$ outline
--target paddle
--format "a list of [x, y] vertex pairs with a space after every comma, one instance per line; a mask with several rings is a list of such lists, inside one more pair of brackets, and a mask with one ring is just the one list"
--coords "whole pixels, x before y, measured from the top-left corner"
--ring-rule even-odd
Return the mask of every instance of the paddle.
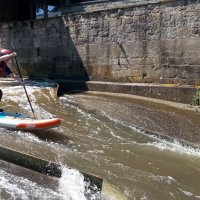
[[22, 75], [20, 71], [20, 70], [16, 57], [12, 57], [15, 61], [16, 67], [21, 80], [21, 82], [22, 84], [27, 98], [32, 111], [34, 117], [37, 118], [34, 111], [32, 106], [31, 103], [31, 102], [28, 95], [25, 85], [23, 80]]

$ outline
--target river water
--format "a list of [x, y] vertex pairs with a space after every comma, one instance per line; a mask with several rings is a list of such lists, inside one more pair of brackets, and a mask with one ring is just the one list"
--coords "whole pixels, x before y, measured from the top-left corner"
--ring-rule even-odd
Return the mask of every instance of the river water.
[[[170, 129], [172, 133], [176, 123], [177, 125], [175, 132], [181, 132], [187, 130], [189, 135], [191, 135], [189, 131], [199, 134], [198, 123], [193, 125], [189, 118], [190, 123], [187, 127], [186, 118], [175, 112], [166, 112], [160, 113], [161, 107], [147, 102], [142, 104], [129, 100], [123, 98], [100, 94], [83, 93], [67, 94], [62, 93], [58, 98], [54, 84], [47, 82], [38, 82], [30, 81], [25, 84], [34, 109], [38, 117], [43, 118], [55, 116], [60, 117], [63, 123], [59, 127], [49, 130], [35, 132], [19, 131], [15, 131], [0, 129], [0, 143], [18, 150], [59, 163], [63, 166], [63, 174], [60, 180], [49, 179], [39, 175], [35, 180], [30, 174], [26, 176], [26, 172], [19, 169], [17, 173], [1, 164], [0, 171], [0, 193], [1, 199], [47, 199], [84, 200], [83, 190], [84, 184], [82, 175], [76, 170], [69, 169], [69, 167], [77, 170], [96, 175], [103, 178], [104, 182], [101, 198], [105, 200], [129, 200], [140, 199], [144, 200], [177, 199], [185, 200], [192, 199], [200, 199], [200, 153], [199, 148], [195, 149], [181, 145], [178, 141], [169, 142], [146, 134], [136, 127], [150, 127], [151, 130], [162, 131]], [[4, 95], [1, 105], [6, 111], [18, 112], [31, 115], [31, 111], [22, 87], [20, 86], [7, 86], [2, 88]], [[99, 193], [89, 199], [99, 199]], [[172, 116], [175, 116], [175, 124], [171, 123], [174, 121]], [[149, 113], [153, 113], [151, 118], [149, 118]], [[171, 118], [168, 120], [163, 120], [165, 117]], [[141, 115], [141, 113], [146, 113], [146, 115]]]

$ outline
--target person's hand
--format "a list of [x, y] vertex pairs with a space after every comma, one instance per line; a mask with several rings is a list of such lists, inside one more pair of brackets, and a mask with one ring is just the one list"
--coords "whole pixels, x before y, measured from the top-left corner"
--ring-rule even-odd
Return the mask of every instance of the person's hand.
[[18, 53], [14, 52], [9, 55], [12, 57], [16, 57], [18, 55], [16, 54]]
[[12, 76], [12, 78], [20, 83], [22, 83], [22, 81], [20, 77], [18, 75], [12, 74], [11, 78]]
[[19, 76], [15, 76], [15, 78], [14, 79], [20, 83], [22, 83], [22, 81], [20, 77]]

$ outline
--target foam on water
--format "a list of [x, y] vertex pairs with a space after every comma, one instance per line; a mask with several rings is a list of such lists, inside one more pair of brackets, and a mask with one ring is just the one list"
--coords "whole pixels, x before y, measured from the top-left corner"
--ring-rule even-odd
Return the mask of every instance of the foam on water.
[[2, 190], [3, 191], [9, 194], [11, 197], [10, 199], [14, 200], [17, 199], [27, 200], [32, 199], [47, 199], [51, 200], [56, 199], [60, 199], [61, 195], [55, 191], [49, 188], [42, 187], [36, 183], [29, 180], [25, 178], [13, 175], [4, 171], [0, 169], [0, 188], [1, 194], [0, 192], [0, 198], [4, 198], [3, 197], [1, 197]]
[[49, 200], [53, 199], [66, 200], [95, 200], [99, 199], [99, 194], [93, 195], [95, 194], [93, 194], [86, 198], [85, 194], [89, 193], [90, 192], [87, 188], [87, 184], [88, 183], [84, 182], [84, 178], [82, 174], [76, 170], [63, 167], [62, 172], [62, 176], [59, 180], [58, 188], [54, 190], [49, 188], [42, 185], [42, 186], [35, 182], [31, 181], [26, 178], [13, 175], [4, 171], [0, 169], [0, 198], [4, 198], [1, 196], [2, 190], [10, 195], [12, 200], [17, 199], [27, 200], [32, 199], [39, 199], [44, 200], [49, 199]]
[[[98, 191], [94, 193], [94, 191], [91, 191], [90, 186], [90, 182], [86, 182], [85, 183], [83, 174], [82, 174], [78, 171], [74, 169], [70, 169], [66, 167], [63, 167], [62, 172], [62, 176], [59, 181], [59, 190], [62, 195], [64, 200], [99, 200], [101, 199], [101, 195]], [[93, 190], [97, 190], [97, 186], [93, 186]]]
[[79, 107], [73, 104], [76, 103], [70, 98], [66, 98], [66, 96], [64, 97], [60, 97], [59, 100], [61, 101], [62, 105], [63, 106], [68, 107], [75, 110], [83, 116], [87, 118], [88, 119], [92, 119], [98, 122], [100, 122], [100, 120], [96, 118], [94, 118], [91, 114], [86, 112], [82, 109]]
[[62, 194], [64, 199], [69, 200], [87, 200], [85, 196], [84, 195], [85, 186], [84, 179], [83, 175], [78, 172], [77, 170], [64, 168], [62, 170], [62, 176], [59, 181], [59, 190], [61, 194]]
[[140, 145], [147, 146], [151, 146], [157, 148], [161, 151], [167, 150], [175, 153], [183, 154], [187, 154], [187, 155], [200, 157], [200, 149], [198, 148], [194, 148], [189, 146], [185, 146], [176, 140], [174, 140], [171, 142], [167, 141], [163, 139], [161, 139], [153, 135], [149, 135], [145, 134], [145, 132], [136, 127], [126, 124], [123, 123], [118, 120], [115, 119], [108, 116], [105, 116], [110, 120], [114, 121], [114, 122], [119, 124], [121, 125], [129, 128], [135, 132], [142, 134], [146, 137], [148, 137], [154, 140], [154, 142], [140, 143], [139, 143], [136, 141], [130, 141], [130, 143]]
[[173, 142], [161, 141], [163, 142], [156, 142], [144, 144], [140, 144], [143, 145], [152, 146], [159, 149], [161, 151], [171, 151], [175, 153], [184, 154], [184, 155], [186, 154], [190, 156], [193, 156], [200, 157], [200, 149], [196, 149], [191, 147], [185, 146], [184, 146], [180, 143], [178, 141], [174, 140]]
[[190, 197], [194, 198], [195, 199], [200, 199], [200, 196], [198, 195], [193, 194], [192, 192], [186, 191], [182, 189], [179, 187], [179, 190], [185, 195], [189, 198]]
[[[49, 141], [47, 142], [46, 140], [42, 140], [35, 135], [29, 132], [22, 131], [18, 131], [2, 130], [2, 132], [0, 128], [0, 133], [1, 137], [6, 137], [7, 139], [9, 135], [10, 138], [11, 136], [16, 138], [15, 141], [17, 143], [20, 145], [22, 142], [24, 146], [32, 144], [40, 145], [43, 148], [45, 149], [48, 148], [52, 149], [55, 152], [59, 152], [61, 155], [62, 151], [63, 153], [70, 152], [74, 152], [78, 150], [74, 147], [74, 142], [70, 140], [68, 143], [70, 146], [70, 148], [66, 148], [66, 145], [61, 144], [53, 141]], [[18, 136], [20, 137], [15, 137]]]
[[[25, 110], [27, 114], [31, 116], [32, 114], [29, 103], [28, 102], [27, 97], [22, 86], [15, 86], [11, 87], [7, 87], [2, 89], [4, 94], [4, 96], [2, 100], [3, 102], [7, 103], [10, 101], [12, 101], [18, 104], [20, 108]], [[53, 89], [51, 88], [52, 84], [51, 83], [41, 82], [30, 82], [26, 87], [27, 92], [33, 108], [35, 112], [36, 113], [41, 115], [37, 117], [44, 118], [51, 118], [52, 116], [51, 114], [47, 112], [37, 104], [37, 99], [35, 95], [34, 94], [35, 92], [40, 93], [41, 89], [42, 88], [46, 87], [50, 92], [50, 95], [52, 95], [52, 98], [55, 98], [53, 94]], [[51, 100], [49, 99], [51, 98], [43, 93], [42, 92], [43, 97], [46, 97], [47, 101]]]

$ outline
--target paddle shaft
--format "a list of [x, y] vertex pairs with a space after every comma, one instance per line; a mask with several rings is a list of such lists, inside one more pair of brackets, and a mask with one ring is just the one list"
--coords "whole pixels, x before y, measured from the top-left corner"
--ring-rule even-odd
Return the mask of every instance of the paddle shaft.
[[20, 70], [16, 57], [14, 57], [15, 62], [16, 64], [17, 70], [21, 80], [25, 93], [28, 100], [30, 106], [33, 114], [35, 118], [35, 114], [30, 100], [28, 94], [23, 80], [22, 75], [20, 71]]

